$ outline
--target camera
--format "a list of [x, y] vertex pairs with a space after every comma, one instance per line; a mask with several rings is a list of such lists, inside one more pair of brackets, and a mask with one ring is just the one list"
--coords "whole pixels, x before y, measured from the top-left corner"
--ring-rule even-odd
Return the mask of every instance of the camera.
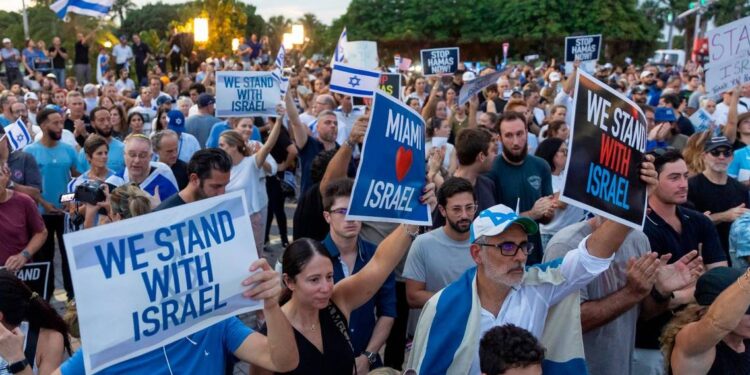
[[98, 181], [86, 181], [76, 187], [74, 195], [74, 199], [79, 202], [92, 204], [96, 204], [102, 202], [106, 200], [106, 196], [104, 191], [106, 183]]

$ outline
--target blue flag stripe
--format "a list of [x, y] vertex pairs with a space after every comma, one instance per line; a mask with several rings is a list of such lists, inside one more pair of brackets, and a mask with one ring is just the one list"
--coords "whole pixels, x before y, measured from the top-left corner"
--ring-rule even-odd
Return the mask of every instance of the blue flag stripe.
[[349, 94], [354, 95], [366, 96], [370, 96], [374, 93], [371, 91], [354, 89], [349, 87], [345, 87], [331, 84], [329, 89], [336, 90]]
[[379, 80], [380, 76], [380, 72], [374, 72], [367, 70], [361, 70], [344, 66], [338, 65], [334, 65], [333, 70], [337, 70], [348, 73], [362, 75], [370, 77], [378, 78]]

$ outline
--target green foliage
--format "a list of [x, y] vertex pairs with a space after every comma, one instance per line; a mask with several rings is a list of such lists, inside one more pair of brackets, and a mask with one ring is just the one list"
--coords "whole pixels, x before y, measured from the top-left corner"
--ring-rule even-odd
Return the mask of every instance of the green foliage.
[[162, 37], [166, 37], [169, 33], [171, 24], [176, 23], [180, 24], [185, 23], [188, 19], [188, 3], [178, 4], [167, 4], [158, 2], [153, 4], [146, 4], [140, 8], [129, 11], [120, 28], [120, 32], [124, 34], [131, 35], [146, 30], [154, 30]]

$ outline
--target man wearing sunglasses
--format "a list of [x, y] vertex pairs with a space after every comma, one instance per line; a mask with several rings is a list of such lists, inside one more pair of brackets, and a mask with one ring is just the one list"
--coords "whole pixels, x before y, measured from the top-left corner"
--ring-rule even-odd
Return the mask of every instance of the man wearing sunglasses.
[[688, 180], [688, 201], [692, 203], [696, 210], [707, 213], [709, 217], [716, 227], [723, 250], [728, 255], [729, 247], [728, 239], [731, 225], [737, 218], [750, 211], [750, 195], [747, 187], [728, 175], [728, 168], [734, 157], [731, 143], [725, 136], [712, 137], [706, 142], [703, 153], [704, 171]]
[[[511, 323], [527, 330], [540, 339], [549, 350], [543, 366], [552, 373], [564, 370], [568, 373], [585, 373], [585, 368], [578, 310], [581, 300], [575, 292], [609, 268], [614, 254], [631, 230], [627, 226], [607, 220], [563, 258], [546, 264], [525, 268], [527, 258], [535, 249], [528, 239], [539, 230], [536, 222], [530, 218], [519, 215], [506, 205], [496, 205], [479, 213], [470, 226], [470, 254], [476, 265], [430, 299], [423, 309], [414, 339], [408, 367], [424, 373], [443, 373], [480, 374], [478, 349], [480, 337], [492, 327]], [[648, 156], [641, 170], [641, 177], [651, 193], [657, 183], [652, 156]]]

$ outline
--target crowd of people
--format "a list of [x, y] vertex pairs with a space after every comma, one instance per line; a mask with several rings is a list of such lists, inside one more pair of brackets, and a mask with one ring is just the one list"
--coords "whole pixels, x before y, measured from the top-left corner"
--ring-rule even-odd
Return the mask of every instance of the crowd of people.
[[[370, 101], [330, 92], [331, 68], [327, 62], [304, 58], [286, 63], [289, 86], [275, 117], [220, 118], [215, 116], [217, 70], [271, 70], [267, 37], [244, 39], [234, 55], [165, 64], [138, 35], [124, 36], [110, 51], [80, 33], [70, 54], [56, 36], [50, 42], [27, 40], [21, 52], [5, 37], [0, 57], [5, 75], [0, 82], [0, 126], [22, 121], [34, 143], [15, 151], [6, 140], [0, 141], [0, 264], [8, 270], [0, 272], [0, 373], [84, 374], [83, 354], [76, 344], [75, 294], [62, 235], [236, 191], [245, 193], [258, 262], [250, 265], [245, 296], [264, 301], [257, 328], [232, 318], [161, 348], [110, 367], [103, 373], [229, 373], [237, 361], [250, 362], [252, 373], [327, 374], [400, 373], [411, 369], [420, 374], [537, 374], [543, 373], [637, 374], [750, 374], [750, 271], [750, 83], [735, 87], [715, 99], [705, 93], [703, 67], [690, 61], [683, 67], [645, 63], [598, 64], [594, 76], [638, 104], [646, 115], [648, 142], [640, 177], [648, 187], [648, 214], [641, 232], [560, 201], [573, 125], [573, 97], [578, 61], [570, 72], [556, 62], [507, 66], [505, 74], [461, 106], [457, 96], [465, 82], [496, 72], [492, 67], [470, 72], [462, 63], [454, 74], [425, 77], [414, 71], [401, 71], [403, 88], [398, 97], [425, 120], [425, 183], [420, 200], [432, 209], [432, 227], [345, 220], [372, 108]], [[31, 262], [52, 262], [59, 255], [69, 313], [62, 319], [40, 295], [54, 293], [54, 281], [43, 291], [32, 291], [12, 274]], [[275, 267], [265, 260], [275, 219], [283, 254]], [[287, 226], [285, 202], [296, 202], [292, 234]], [[707, 129], [690, 119], [700, 109], [711, 115]], [[100, 50], [96, 61], [89, 61], [89, 48]]]

